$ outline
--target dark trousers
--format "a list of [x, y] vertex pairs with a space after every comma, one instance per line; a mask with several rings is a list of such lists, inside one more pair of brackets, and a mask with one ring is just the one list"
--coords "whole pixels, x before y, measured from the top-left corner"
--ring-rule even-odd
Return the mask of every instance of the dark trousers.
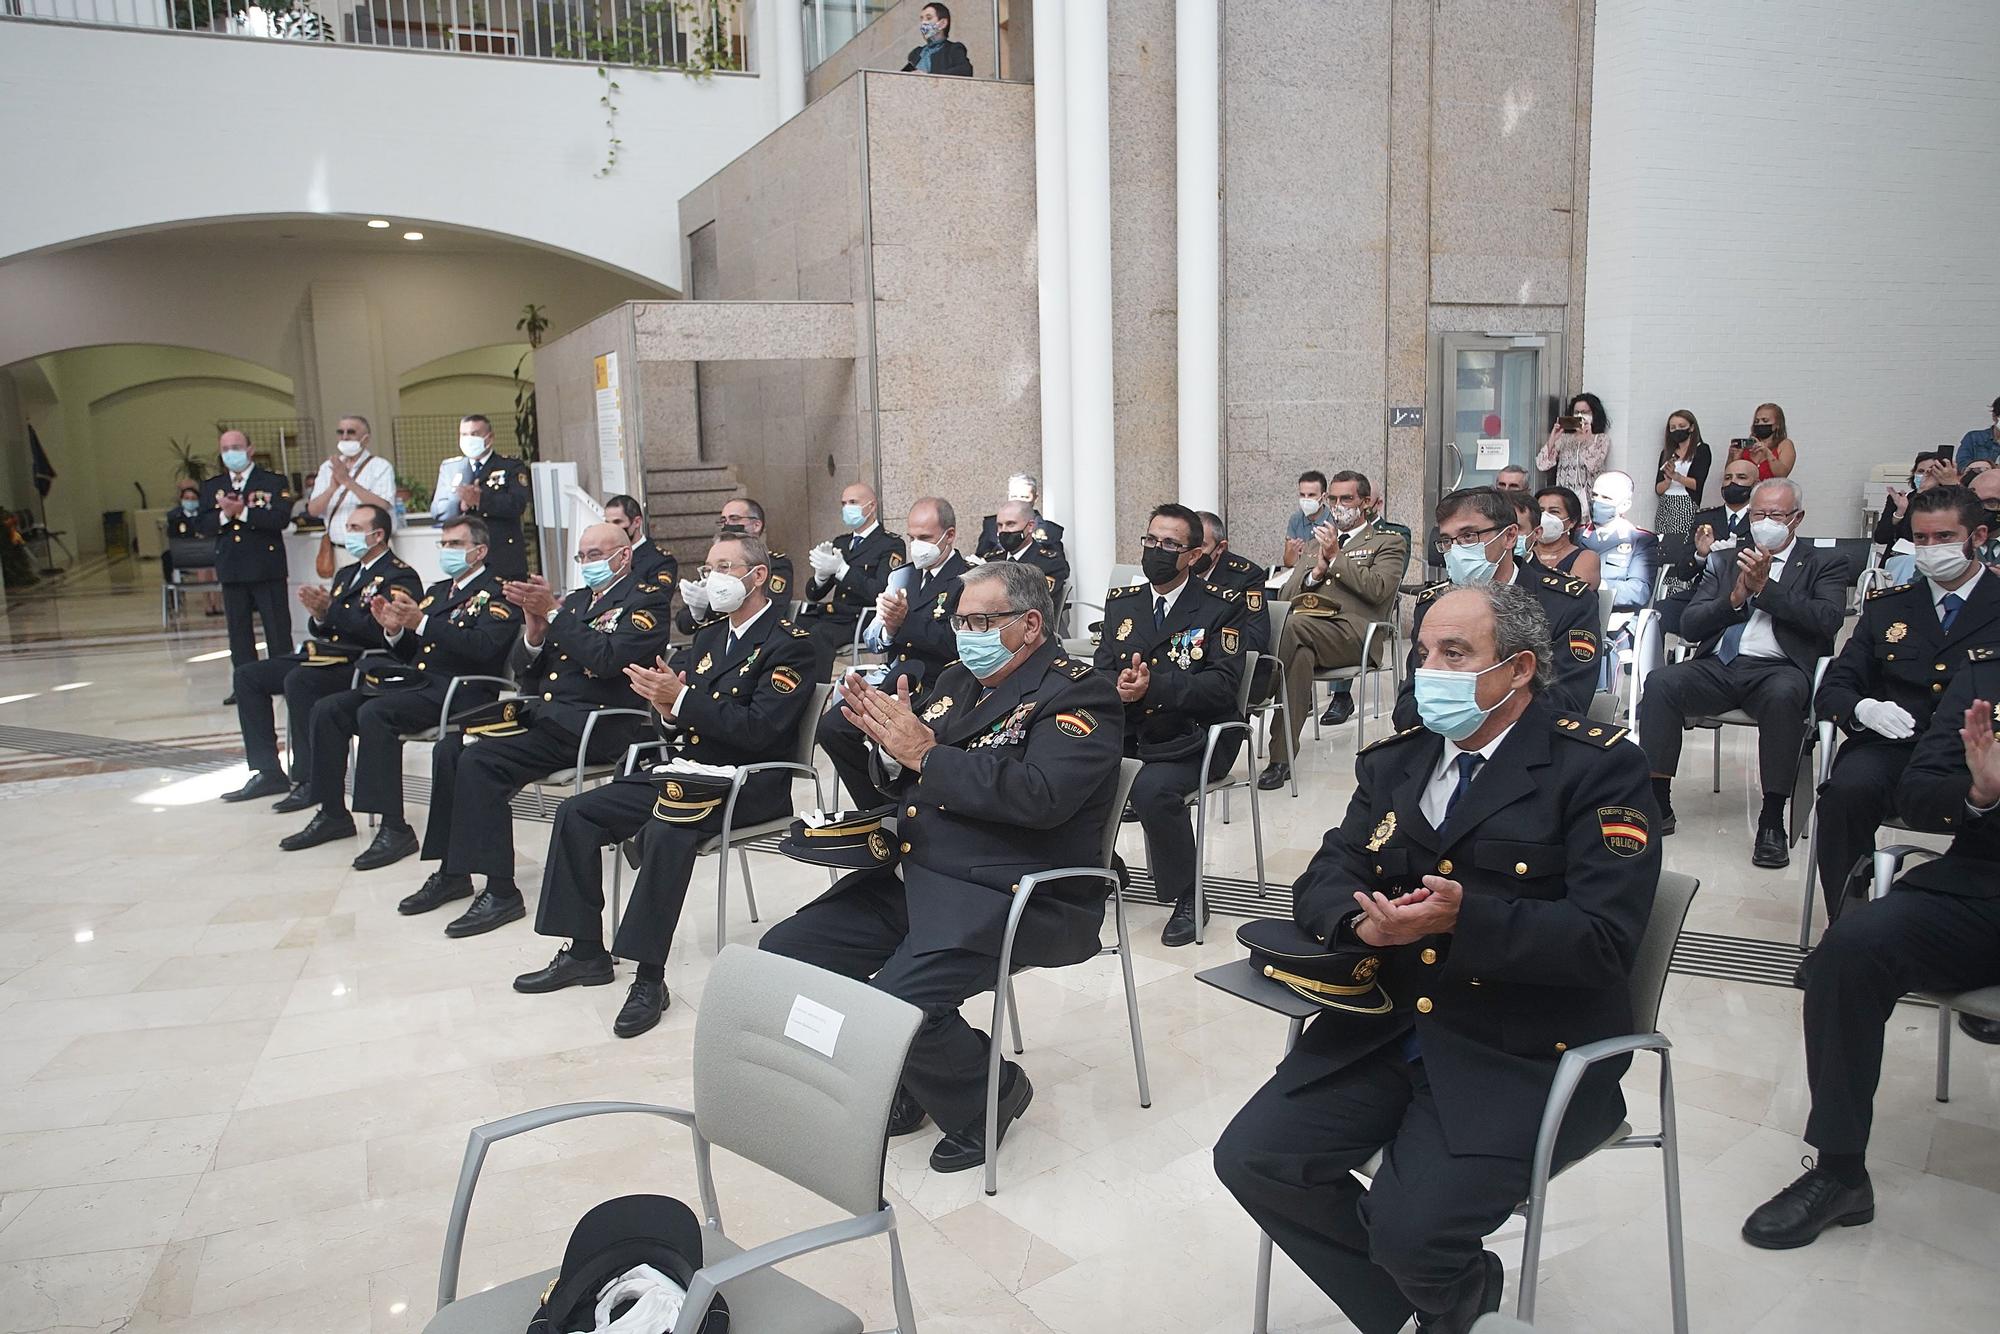
[[[1129, 797], [1145, 836], [1148, 860], [1158, 898], [1164, 902], [1192, 896], [1195, 877], [1194, 812], [1184, 799], [1198, 787], [1202, 756], [1198, 753], [1183, 760], [1146, 761], [1135, 780]], [[1243, 743], [1240, 734], [1231, 734], [1218, 744], [1210, 768], [1211, 780], [1228, 772]]]
[[859, 871], [844, 878], [834, 890], [765, 932], [759, 947], [861, 980], [917, 1006], [924, 1014], [903, 1071], [903, 1086], [940, 1127], [954, 1134], [982, 1122], [990, 1039], [963, 1019], [959, 1008], [967, 998], [994, 988], [999, 963], [996, 956], [960, 948], [914, 954], [907, 943], [908, 915], [904, 885], [892, 869]]
[[820, 663], [830, 665], [836, 653], [846, 651], [852, 645], [858, 614], [850, 611], [838, 611], [834, 613], [802, 614], [801, 625], [810, 631]]
[[867, 736], [841, 714], [839, 706], [834, 706], [822, 715], [817, 727], [815, 742], [829, 757], [839, 782], [851, 796], [857, 810], [870, 810], [889, 803], [890, 797], [875, 785], [870, 762], [870, 744]]
[[1763, 794], [1789, 797], [1795, 785], [1811, 690], [1810, 677], [1785, 659], [1738, 657], [1726, 665], [1712, 656], [1663, 666], [1650, 672], [1640, 707], [1640, 738], [1653, 773], [1671, 776], [1677, 772], [1686, 720], [1741, 708], [1757, 720], [1759, 768]]
[[[1447, 1146], [1424, 1064], [1406, 1061], [1394, 1043], [1334, 1073], [1293, 1088], [1284, 1068], [1254, 1095], [1224, 1131], [1213, 1152], [1216, 1174], [1259, 1225], [1340, 1308], [1363, 1334], [1385, 1334], [1402, 1329], [1414, 1313], [1447, 1311], [1467, 1284], [1484, 1280], [1477, 1263], [1484, 1241], [1527, 1195], [1531, 1171], [1528, 1159], [1452, 1154]], [[1366, 1191], [1351, 1174], [1379, 1149], [1386, 1149], [1383, 1166]], [[1285, 1062], [1320, 1059], [1293, 1053]]]
[[289, 653], [295, 647], [292, 639], [290, 603], [287, 596], [287, 580], [279, 579], [221, 584], [231, 662], [238, 667], [258, 660], [253, 614], [262, 618], [267, 656], [276, 657]]
[[1856, 862], [1873, 851], [1877, 830], [1894, 809], [1895, 788], [1915, 748], [1915, 740], [1904, 742], [1850, 742], [1841, 748], [1829, 778], [1817, 791], [1818, 874], [1830, 922], [1851, 905], [1845, 902], [1845, 887]]
[[312, 711], [312, 788], [323, 809], [333, 812], [344, 811], [349, 741], [360, 738], [355, 767], [354, 810], [381, 814], [389, 827], [405, 826], [401, 735], [425, 729], [437, 723], [443, 690], [416, 689], [371, 696], [359, 690], [348, 690], [322, 700]]
[[[530, 782], [574, 765], [579, 737], [556, 724], [540, 720], [519, 736], [477, 738], [467, 743], [462, 733], [454, 733], [433, 747], [432, 795], [420, 856], [425, 860], [441, 860], [444, 874], [482, 874], [510, 881], [515, 869], [510, 799]], [[593, 735], [589, 763], [607, 763], [621, 755], [631, 737], [622, 729], [600, 727]]]
[[1957, 990], [2000, 983], [2000, 898], [1968, 898], [1899, 885], [1888, 894], [1850, 909], [1832, 924], [1800, 970], [1805, 984], [1803, 1018], [1811, 1108], [1803, 1138], [1826, 1154], [1862, 1153], [1867, 1146], [1887, 1024], [1900, 996], [1915, 990]]
[[233, 690], [248, 767], [256, 772], [286, 773], [278, 754], [273, 699], [282, 693], [287, 705], [287, 734], [292, 751], [291, 780], [296, 783], [310, 782], [313, 774], [311, 721], [315, 707], [330, 695], [347, 690], [352, 679], [350, 666], [307, 667], [293, 657], [253, 660], [234, 669]]

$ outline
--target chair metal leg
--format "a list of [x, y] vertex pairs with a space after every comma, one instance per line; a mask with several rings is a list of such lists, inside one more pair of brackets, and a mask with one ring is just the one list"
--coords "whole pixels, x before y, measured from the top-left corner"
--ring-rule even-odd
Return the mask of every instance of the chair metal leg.
[[1309, 697], [1307, 702], [1309, 706], [1315, 741], [1321, 739], [1322, 735], [1320, 719], [1321, 707], [1318, 696], [1318, 681], [1309, 682]]
[[754, 923], [761, 921], [755, 897], [753, 879], [747, 855], [747, 849], [738, 847], [738, 860], [744, 881], [744, 885], [750, 920]]
[[1661, 1149], [1663, 1160], [1665, 1219], [1667, 1233], [1670, 1291], [1674, 1334], [1688, 1334], [1689, 1329], [1676, 1118], [1671, 1066], [1671, 1053], [1663, 1050], [1659, 1054], [1661, 1065], [1660, 1087]]
[[[1204, 893], [1206, 806], [1208, 798], [1207, 782], [1205, 775], [1197, 791], [1195, 867], [1193, 899], [1195, 941], [1198, 945], [1204, 942]], [[1156, 878], [1159, 871], [1155, 868]]]
[[612, 848], [612, 872], [609, 901], [611, 924], [611, 938], [615, 939], [622, 916], [622, 882], [625, 863], [623, 846], [615, 843]]
[[1949, 1083], [1951, 1032], [1955, 1022], [1955, 1013], [1948, 1003], [1939, 1001], [1938, 1008], [1936, 1079], [1935, 1100], [1941, 1103], [1949, 1102]]
[[1712, 793], [1720, 794], [1720, 756], [1722, 727], [1713, 728]]
[[997, 1193], [997, 1133], [999, 1094], [1003, 1062], [1001, 1043], [998, 1036], [1010, 1009], [1008, 1002], [1011, 989], [1010, 980], [997, 981], [994, 991], [994, 1009], [990, 1031], [989, 1051], [984, 1120], [984, 1191], [989, 1197]]
[[1273, 1243], [1268, 1235], [1260, 1230], [1259, 1234], [1257, 1267], [1252, 1334], [1267, 1334], [1268, 1328], [1271, 1274], [1273, 1255]]
[[1802, 905], [1798, 941], [1800, 947], [1805, 948], [1809, 946], [1818, 887], [1817, 882], [1817, 853], [1819, 838], [1819, 814], [1816, 802], [1808, 833], [1803, 882]]
[[1250, 803], [1258, 894], [1263, 897], [1266, 891], [1266, 876], [1261, 831], [1261, 814], [1257, 787], [1253, 776], [1249, 786], [1249, 799]]
[[1122, 890], [1118, 888], [1113, 895], [1117, 950], [1122, 972], [1141, 1108], [1151, 1108], [1150, 1089], [1132, 961]]
[[[1284, 674], [1278, 677], [1278, 714], [1282, 714], [1288, 738], [1288, 742], [1293, 733], [1291, 705], [1288, 682]], [[1296, 746], [1291, 746], [1289, 752], [1291, 773], [1290, 784], [1290, 793], [1295, 800], [1298, 796], [1297, 762]], [[1273, 714], [1274, 726], [1277, 714]]]
[[1014, 983], [1011, 975], [1006, 982], [1008, 993], [1008, 1016], [1010, 1024], [1013, 1051], [1017, 1056], [1024, 1054], [1024, 1045], [1020, 1027], [1018, 1000], [1014, 992]]
[[727, 828], [723, 833], [718, 859], [718, 878], [715, 947], [718, 955], [726, 943], [727, 899], [727, 883], [729, 875], [729, 857], [730, 849]]
[[1222, 822], [1226, 825], [1231, 824], [1231, 791], [1226, 789], [1221, 793], [1222, 807]]

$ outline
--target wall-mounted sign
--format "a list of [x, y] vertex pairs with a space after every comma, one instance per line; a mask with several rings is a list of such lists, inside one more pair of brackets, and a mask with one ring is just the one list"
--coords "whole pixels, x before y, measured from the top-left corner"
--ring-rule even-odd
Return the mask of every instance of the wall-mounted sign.
[[622, 413], [617, 353], [607, 353], [595, 357], [595, 396], [600, 472], [600, 491], [607, 495], [622, 494], [628, 489], [622, 443]]
[[1412, 427], [1421, 427], [1423, 423], [1423, 408], [1419, 406], [1393, 406], [1390, 411], [1390, 424], [1391, 428]]
[[1508, 466], [1510, 459], [1510, 439], [1481, 438], [1477, 440], [1475, 469], [1479, 471], [1497, 471]]

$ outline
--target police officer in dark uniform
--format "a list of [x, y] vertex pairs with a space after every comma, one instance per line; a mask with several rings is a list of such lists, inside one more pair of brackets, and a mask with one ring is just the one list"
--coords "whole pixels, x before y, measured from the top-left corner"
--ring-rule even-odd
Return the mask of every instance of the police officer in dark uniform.
[[[338, 570], [329, 589], [310, 586], [300, 589], [298, 598], [309, 614], [309, 639], [296, 653], [250, 662], [235, 669], [233, 691], [251, 777], [242, 788], [222, 796], [224, 801], [239, 802], [289, 792], [272, 810], [286, 814], [313, 805], [311, 719], [316, 704], [350, 688], [354, 663], [365, 652], [385, 646], [384, 634], [369, 611], [370, 599], [398, 588], [411, 597], [422, 591], [419, 574], [390, 550], [391, 519], [387, 512], [373, 505], [358, 505], [349, 514], [346, 537], [348, 551], [360, 559]], [[273, 698], [281, 693], [286, 699], [293, 782], [287, 782], [277, 749]]]
[[[592, 525], [578, 537], [583, 586], [560, 599], [541, 577], [505, 583], [504, 595], [523, 617], [523, 638], [514, 651], [515, 679], [521, 682], [526, 699], [499, 706], [500, 718], [474, 719], [434, 747], [429, 815], [420, 856], [442, 864], [397, 910], [412, 916], [473, 895], [472, 874], [484, 873], [488, 882], [465, 913], [445, 927], [452, 938], [482, 934], [526, 915], [524, 902], [514, 879], [511, 797], [530, 781], [572, 766], [589, 715], [599, 708], [633, 706], [626, 666], [653, 664], [665, 650], [670, 632], [670, 590], [629, 574], [629, 539], [624, 530], [608, 523]], [[643, 734], [633, 719], [616, 718], [593, 730], [587, 763], [610, 763]]]
[[[908, 702], [847, 676], [845, 709], [900, 771], [893, 783], [901, 871], [885, 859], [880, 868], [857, 871], [764, 935], [760, 947], [856, 978], [920, 1007], [925, 1017], [911, 1046], [889, 1133], [913, 1132], [928, 1114], [946, 1132], [929, 1159], [935, 1171], [960, 1171], [983, 1164], [984, 1099], [990, 1040], [960, 1017], [962, 1002], [995, 986], [1000, 948], [1014, 893], [1025, 876], [1059, 867], [1100, 865], [1104, 829], [1113, 812], [1121, 753], [1121, 713], [1111, 677], [1067, 656], [1049, 630], [1053, 612], [1044, 581], [1016, 565], [995, 562], [967, 573], [956, 620], [960, 658]], [[1107, 894], [1099, 883], [1073, 889], [1056, 882], [1038, 886], [1019, 923], [1012, 960], [1015, 967], [1059, 967], [1096, 955]], [[1001, 1136], [1033, 1096], [1025, 1070], [1009, 1061], [1003, 1069], [996, 1132]]]
[[288, 563], [282, 534], [291, 521], [295, 497], [287, 479], [252, 462], [248, 437], [240, 430], [223, 431], [218, 444], [223, 470], [201, 484], [198, 532], [216, 540], [215, 568], [222, 589], [232, 667], [257, 661], [253, 615], [262, 622], [267, 653], [274, 658], [287, 652], [293, 643], [287, 585]]
[[[354, 809], [381, 815], [381, 826], [372, 842], [352, 863], [354, 870], [372, 870], [398, 861], [418, 851], [418, 838], [404, 817], [401, 736], [435, 726], [453, 677], [502, 674], [522, 624], [520, 612], [505, 600], [501, 581], [485, 564], [489, 530], [476, 514], [445, 521], [437, 546], [446, 578], [431, 586], [419, 602], [398, 589], [371, 597], [368, 610], [386, 637], [386, 651], [361, 660], [361, 685], [322, 700], [312, 712], [312, 790], [321, 807], [305, 828], [280, 843], [283, 850], [299, 850], [354, 834], [355, 826], [345, 800], [349, 742], [358, 737]], [[492, 684], [467, 682], [451, 696], [454, 713], [493, 701], [496, 691]]]
[[671, 588], [679, 577], [678, 559], [649, 539], [642, 503], [637, 498], [627, 495], [614, 495], [604, 502], [605, 520], [626, 530], [632, 545], [632, 573], [639, 579]]
[[[602, 848], [638, 839], [639, 868], [611, 950], [638, 967], [613, 1031], [625, 1039], [655, 1027], [669, 1002], [663, 970], [700, 846], [721, 831], [728, 808], [726, 789], [696, 795], [639, 771], [565, 801], [556, 814], [535, 928], [542, 935], [570, 939], [547, 966], [515, 978], [516, 991], [535, 993], [612, 982], [614, 969], [603, 941]], [[703, 577], [716, 613], [661, 671], [640, 663], [627, 669], [632, 689], [651, 704], [674, 740], [673, 756], [706, 765], [748, 765], [792, 758], [803, 714], [813, 698], [817, 666], [810, 634], [783, 617], [767, 596], [768, 554], [760, 538], [718, 538], [709, 551]], [[736, 797], [732, 819], [741, 827], [776, 819], [792, 811], [792, 773], [773, 771], [750, 775]]]
[[[1267, 587], [1267, 571], [1228, 548], [1228, 531], [1225, 521], [1214, 512], [1203, 511], [1198, 513], [1203, 525], [1203, 556], [1191, 570], [1192, 575], [1217, 587], [1237, 591], [1242, 595], [1246, 611], [1244, 642], [1247, 650], [1268, 656], [1270, 652], [1270, 620], [1264, 604]], [[1269, 691], [1253, 688], [1252, 699], [1260, 699]], [[1260, 674], [1274, 674], [1275, 663], [1272, 668], [1260, 667]]]
[[[890, 577], [888, 588], [878, 601], [878, 618], [864, 635], [864, 646], [886, 655], [881, 687], [892, 692], [899, 677], [909, 677], [913, 684], [934, 680], [958, 655], [950, 617], [956, 609], [962, 587], [960, 576], [972, 567], [956, 549], [956, 515], [948, 500], [926, 496], [913, 505], [907, 518], [909, 562]], [[816, 742], [831, 758], [838, 777], [860, 809], [871, 809], [888, 802], [871, 775], [867, 736], [836, 709], [828, 709], [817, 728]]]
[[880, 526], [876, 494], [867, 484], [856, 483], [843, 490], [841, 518], [848, 531], [813, 548], [808, 557], [813, 576], [806, 588], [800, 620], [812, 633], [826, 662], [852, 642], [855, 625], [863, 613], [874, 608], [876, 598], [886, 589], [888, 577], [906, 561], [904, 539]]
[[[758, 501], [745, 497], [734, 497], [722, 506], [719, 517], [718, 536], [754, 536], [771, 546], [771, 539], [766, 530], [764, 509]], [[783, 612], [788, 611], [790, 601], [798, 596], [791, 559], [783, 551], [771, 550], [769, 561], [770, 578], [767, 593]], [[692, 635], [699, 624], [710, 616], [701, 580], [680, 580], [683, 607], [676, 615], [675, 625], [683, 634]]]
[[[1146, 762], [1131, 791], [1131, 805], [1144, 831], [1157, 897], [1175, 907], [1161, 939], [1170, 946], [1192, 943], [1196, 933], [1194, 910], [1195, 840], [1186, 796], [1199, 786], [1201, 762], [1209, 724], [1234, 719], [1245, 660], [1247, 615], [1241, 594], [1192, 577], [1188, 571], [1200, 559], [1202, 526], [1194, 511], [1170, 502], [1154, 509], [1142, 547], [1142, 566], [1147, 583], [1108, 591], [1096, 666], [1114, 681], [1125, 715], [1124, 751]], [[1216, 746], [1210, 776], [1226, 774], [1240, 748], [1242, 737], [1233, 733]]]
[[176, 507], [167, 513], [164, 520], [167, 548], [161, 554], [162, 579], [171, 583], [174, 567], [172, 543], [178, 541], [198, 539], [203, 536], [200, 523], [201, 503], [201, 489], [198, 483], [184, 480], [179, 486]]
[[[1804, 1174], [1750, 1214], [1741, 1232], [1746, 1242], [1765, 1249], [1791, 1249], [1809, 1244], [1829, 1226], [1865, 1224], [1874, 1218], [1875, 1200], [1865, 1162], [1887, 1023], [1907, 992], [1964, 990], [2000, 984], [2000, 737], [2000, 649], [1974, 647], [1941, 696], [1897, 786], [1897, 810], [1915, 830], [1954, 835], [1944, 855], [1912, 864], [1883, 897], [1851, 907], [1834, 922], [1801, 967], [1807, 1081], [1812, 1103], [1803, 1138], [1819, 1152]], [[1984, 1042], [2000, 1041], [2000, 1029], [1989, 1021], [1962, 1015], [1961, 1028]]]
[[[462, 418], [460, 443], [469, 465], [467, 479], [448, 493], [435, 497], [431, 512], [439, 521], [465, 513], [476, 513], [486, 522], [490, 536], [489, 567], [503, 580], [524, 580], [528, 571], [522, 519], [532, 502], [532, 485], [528, 466], [521, 460], [500, 455], [495, 447], [491, 423], [484, 415], [472, 414]], [[485, 446], [482, 452], [472, 452], [480, 442]]]
[[1986, 570], [1973, 554], [1988, 536], [1986, 511], [1977, 497], [1962, 487], [1936, 487], [1911, 496], [1908, 514], [1921, 578], [1912, 583], [1871, 592], [1844, 648], [1830, 664], [1815, 698], [1815, 718], [1836, 723], [1846, 735], [1831, 774], [1818, 792], [1818, 873], [1830, 920], [1867, 893], [1876, 831], [1893, 807], [1896, 786], [1937, 701], [1974, 648], [2000, 646], [2000, 577], [1989, 583]]
[[1450, 577], [1423, 589], [1416, 597], [1411, 631], [1412, 645], [1393, 717], [1398, 728], [1415, 727], [1420, 721], [1414, 690], [1414, 672], [1422, 664], [1416, 643], [1431, 604], [1453, 587], [1481, 583], [1520, 586], [1534, 597], [1551, 626], [1554, 681], [1548, 692], [1551, 707], [1586, 714], [1596, 691], [1600, 638], [1597, 591], [1588, 584], [1532, 562], [1515, 560], [1518, 521], [1510, 496], [1482, 486], [1453, 492], [1440, 499], [1435, 516], [1440, 535], [1436, 542]]
[[992, 539], [978, 554], [986, 561], [1013, 561], [1039, 568], [1045, 575], [1051, 595], [1060, 615], [1070, 577], [1070, 566], [1061, 542], [1036, 538], [1033, 532], [1046, 527], [1027, 502], [1010, 500], [1001, 505], [996, 516], [989, 516], [988, 522], [996, 525]]
[[[1632, 1031], [1628, 986], [1661, 869], [1645, 757], [1621, 729], [1552, 707], [1548, 619], [1531, 591], [1487, 582], [1436, 597], [1418, 638], [1427, 673], [1418, 693], [1423, 725], [1363, 749], [1348, 811], [1294, 886], [1295, 924], [1315, 941], [1377, 950], [1378, 981], [1400, 1012], [1374, 1019], [1329, 1011], [1309, 1024], [1295, 1048], [1223, 1133], [1214, 1152], [1217, 1175], [1255, 1219], [1364, 1334], [1401, 1330], [1415, 1313], [1419, 1330], [1461, 1334], [1500, 1303], [1502, 1262], [1481, 1245], [1527, 1194], [1540, 1119], [1564, 1050]], [[1625, 1111], [1619, 1084], [1627, 1056], [1591, 1064], [1570, 1103], [1556, 1150], [1559, 1164], [1603, 1142]], [[1366, 1192], [1348, 1173], [1385, 1148], [1385, 1162]]]
[[995, 513], [983, 517], [975, 554], [980, 560], [988, 560], [1018, 550], [1001, 539], [1008, 528], [1004, 522], [1008, 504], [1018, 504], [1026, 507], [1029, 523], [1019, 530], [1027, 533], [1029, 543], [1054, 547], [1062, 553], [1065, 529], [1062, 524], [1044, 518], [1038, 510], [1039, 494], [1038, 482], [1032, 474], [1016, 473], [1008, 479], [1008, 501]]

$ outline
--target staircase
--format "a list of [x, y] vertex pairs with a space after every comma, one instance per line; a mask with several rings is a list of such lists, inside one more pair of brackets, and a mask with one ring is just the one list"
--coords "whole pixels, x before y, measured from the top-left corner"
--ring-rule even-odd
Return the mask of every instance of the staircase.
[[732, 465], [687, 465], [646, 468], [644, 498], [652, 540], [679, 560], [684, 572], [698, 566], [705, 558], [718, 526], [717, 515], [726, 500], [745, 494]]

